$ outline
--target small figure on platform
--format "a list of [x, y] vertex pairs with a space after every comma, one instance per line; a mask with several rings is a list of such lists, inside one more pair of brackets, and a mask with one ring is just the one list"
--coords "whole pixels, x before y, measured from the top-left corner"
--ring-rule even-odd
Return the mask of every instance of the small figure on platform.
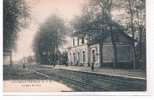
[[92, 62], [91, 66], [91, 70], [94, 71], [94, 62]]

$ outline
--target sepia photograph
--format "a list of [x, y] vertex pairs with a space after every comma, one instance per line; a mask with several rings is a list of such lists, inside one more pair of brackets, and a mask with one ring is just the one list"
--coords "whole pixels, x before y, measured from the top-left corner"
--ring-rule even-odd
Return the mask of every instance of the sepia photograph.
[[70, 92], [72, 93], [79, 92], [79, 94], [85, 92], [93, 92], [91, 93], [100, 92], [146, 92], [147, 90], [146, 42], [146, 0], [3, 0], [3, 93], [26, 93], [30, 92], [37, 93], [54, 93], [59, 92], [66, 93]]

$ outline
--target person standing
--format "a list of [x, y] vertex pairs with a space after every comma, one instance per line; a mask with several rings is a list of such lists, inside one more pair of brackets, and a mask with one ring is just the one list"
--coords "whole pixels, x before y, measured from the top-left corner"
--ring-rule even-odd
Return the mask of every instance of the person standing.
[[94, 63], [95, 65], [94, 60], [91, 65], [91, 70], [94, 71]]

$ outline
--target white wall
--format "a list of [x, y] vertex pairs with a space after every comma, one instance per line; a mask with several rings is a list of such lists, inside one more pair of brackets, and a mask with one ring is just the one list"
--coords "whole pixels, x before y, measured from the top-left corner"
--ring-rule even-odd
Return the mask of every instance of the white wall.
[[[68, 61], [70, 65], [72, 61], [73, 66], [75, 63], [76, 65], [78, 60], [78, 63], [83, 64], [84, 63], [88, 63], [88, 53], [87, 55], [88, 51], [87, 53], [88, 50], [87, 45], [81, 45], [83, 46], [72, 47], [68, 52]], [[86, 54], [85, 58], [85, 62], [83, 62], [83, 51], [85, 51], [85, 56]], [[73, 53], [75, 53], [75, 62], [74, 60]], [[79, 57], [78, 55], [79, 52]], [[70, 54], [71, 54], [71, 55], [70, 56]]]
[[[88, 63], [88, 59], [90, 64], [92, 64], [93, 60], [92, 52], [94, 49], [95, 53], [95, 62], [94, 66], [96, 67], [100, 67], [100, 55], [101, 57], [99, 49], [100, 49], [100, 48], [99, 44], [93, 44], [95, 45], [91, 45], [89, 48], [89, 54], [88, 52], [88, 46], [86, 45], [84, 45], [73, 47], [68, 51], [68, 56], [69, 64], [71, 64], [71, 61], [73, 65], [77, 64], [77, 61], [79, 61], [79, 64], [88, 64]], [[131, 60], [131, 54], [130, 50], [129, 45], [117, 45], [117, 50], [118, 62], [130, 62]], [[112, 44], [104, 44], [103, 47], [102, 51], [103, 55], [102, 53], [103, 59], [103, 63], [112, 63], [113, 61], [114, 54], [113, 53], [113, 48]], [[85, 51], [85, 56], [86, 54], [85, 61], [86, 62], [83, 62], [83, 51]], [[76, 61], [74, 63], [74, 59], [73, 54], [74, 52], [75, 54]], [[89, 59], [88, 58], [88, 54], [89, 55]], [[79, 52], [79, 57], [78, 55]], [[70, 54], [71, 52], [71, 56]]]

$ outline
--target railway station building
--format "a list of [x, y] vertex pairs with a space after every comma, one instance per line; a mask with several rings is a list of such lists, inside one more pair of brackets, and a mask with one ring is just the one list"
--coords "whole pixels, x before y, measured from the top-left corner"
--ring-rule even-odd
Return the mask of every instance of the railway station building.
[[[132, 46], [134, 40], [129, 36], [126, 34], [121, 32], [112, 35], [109, 33], [103, 38], [103, 42], [102, 40], [101, 43], [99, 39], [94, 36], [96, 36], [94, 33], [90, 35], [86, 35], [80, 34], [73, 36], [72, 41], [72, 46], [68, 48], [68, 63], [69, 65], [80, 66], [89, 66], [93, 63], [94, 63], [94, 67], [113, 66], [116, 58], [116, 64], [120, 67], [130, 67], [133, 61], [133, 44]], [[116, 51], [115, 49], [116, 47]]]

